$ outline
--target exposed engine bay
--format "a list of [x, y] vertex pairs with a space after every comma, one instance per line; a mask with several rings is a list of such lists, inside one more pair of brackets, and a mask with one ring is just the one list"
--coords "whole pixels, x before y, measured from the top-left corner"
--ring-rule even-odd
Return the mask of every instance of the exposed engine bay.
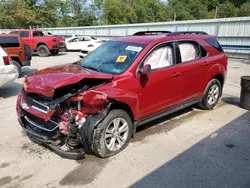
[[105, 93], [97, 91], [94, 88], [103, 84], [109, 83], [111, 79], [90, 79], [86, 78], [75, 84], [67, 85], [61, 88], [55, 89], [53, 97], [48, 97], [40, 94], [27, 92], [23, 89], [19, 107], [22, 114], [20, 122], [29, 136], [35, 139], [46, 141], [45, 144], [53, 144], [48, 147], [57, 147], [59, 153], [62, 152], [69, 152], [70, 156], [64, 155], [64, 157], [78, 159], [84, 157], [81, 155], [71, 155], [73, 151], [77, 153], [86, 152], [91, 152], [91, 142], [94, 126], [106, 116], [107, 107], [110, 101]]

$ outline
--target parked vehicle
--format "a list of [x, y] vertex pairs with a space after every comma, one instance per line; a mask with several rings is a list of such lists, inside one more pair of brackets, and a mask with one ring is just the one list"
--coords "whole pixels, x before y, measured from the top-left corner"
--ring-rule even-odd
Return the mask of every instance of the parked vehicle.
[[137, 127], [151, 121], [192, 105], [197, 104], [204, 109], [209, 110], [214, 108], [222, 94], [222, 89], [227, 75], [227, 57], [215, 37], [202, 32], [172, 32], [149, 31], [137, 33], [131, 36], [118, 37], [105, 43], [83, 59], [72, 64], [61, 65], [45, 69], [27, 76], [24, 82], [24, 86], [18, 97], [16, 106], [19, 122], [32, 140], [45, 144], [63, 157], [78, 159], [83, 157], [85, 153], [92, 154], [101, 157], [107, 157], [117, 154], [127, 146]]
[[18, 78], [18, 71], [16, 67], [12, 63], [11, 65], [11, 60], [7, 53], [6, 53], [2, 47], [0, 47], [0, 87], [8, 83], [13, 81]]
[[19, 35], [9, 34], [0, 34], [0, 46], [2, 46], [6, 51], [12, 60], [12, 64], [16, 66], [18, 71], [19, 77], [22, 76], [22, 70], [21, 68], [25, 66], [30, 66], [32, 57], [32, 53], [31, 50], [27, 44], [23, 44], [23, 43]]
[[81, 37], [85, 37], [83, 35], [73, 34], [60, 34], [57, 36], [62, 36], [65, 40], [65, 42], [70, 40], [74, 38]]
[[64, 49], [65, 47], [64, 39], [62, 37], [58, 36], [45, 36], [43, 32], [44, 31], [36, 30], [16, 30], [9, 32], [12, 34], [19, 34], [22, 39], [23, 43], [28, 44], [30, 47], [34, 52], [38, 52], [38, 55], [42, 57], [46, 57], [52, 54], [53, 55], [54, 55], [58, 54], [60, 49]]
[[84, 36], [82, 37], [76, 37], [71, 39], [67, 41], [66, 42], [66, 46], [67, 50], [82, 50], [80, 49], [85, 48], [90, 45], [96, 46], [95, 45], [97, 44], [95, 43], [100, 43], [100, 41], [93, 37], [90, 37]]
[[79, 54], [79, 58], [85, 58], [88, 54], [92, 52], [97, 48], [102, 45], [100, 44], [102, 43], [94, 43], [96, 44], [91, 44], [86, 47], [82, 49], [81, 50]]

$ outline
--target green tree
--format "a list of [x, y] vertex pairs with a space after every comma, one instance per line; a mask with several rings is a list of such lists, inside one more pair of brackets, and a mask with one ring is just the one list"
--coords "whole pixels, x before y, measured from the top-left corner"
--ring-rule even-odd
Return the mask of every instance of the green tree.
[[240, 9], [239, 16], [250, 16], [250, 2], [248, 2], [244, 3], [243, 5], [241, 5]]
[[235, 7], [234, 4], [229, 1], [224, 2], [226, 3], [220, 5], [218, 11], [218, 16], [216, 17], [220, 18], [231, 17], [235, 17], [239, 15], [239, 8]]

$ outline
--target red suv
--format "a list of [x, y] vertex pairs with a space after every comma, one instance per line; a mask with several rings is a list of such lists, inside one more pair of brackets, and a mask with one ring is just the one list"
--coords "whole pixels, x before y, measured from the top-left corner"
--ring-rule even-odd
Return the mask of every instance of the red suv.
[[25, 79], [24, 86], [18, 97], [16, 106], [19, 122], [32, 140], [46, 145], [62, 156], [73, 159], [83, 158], [85, 153], [92, 153], [100, 157], [108, 157], [116, 154], [125, 148], [128, 144], [137, 127], [148, 122], [177, 111], [191, 105], [198, 104], [201, 108], [209, 110], [214, 108], [220, 98], [227, 71], [227, 57], [215, 37], [202, 32], [162, 32], [140, 32], [130, 36], [119, 37], [105, 43], [82, 60], [71, 64], [61, 65], [45, 69], [29, 75]]

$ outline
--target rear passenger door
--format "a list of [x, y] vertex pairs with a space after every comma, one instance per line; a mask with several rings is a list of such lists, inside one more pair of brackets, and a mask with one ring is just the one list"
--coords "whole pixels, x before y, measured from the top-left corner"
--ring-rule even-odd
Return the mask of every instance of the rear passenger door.
[[202, 96], [207, 83], [206, 82], [206, 78], [205, 76], [208, 69], [208, 64], [206, 61], [207, 52], [204, 47], [197, 42], [195, 41], [191, 41], [186, 40], [182, 41], [178, 41], [177, 44], [177, 54], [180, 58], [178, 63], [181, 69], [182, 75], [182, 81], [183, 81], [181, 94], [182, 96], [182, 102], [190, 100], [201, 97]]

